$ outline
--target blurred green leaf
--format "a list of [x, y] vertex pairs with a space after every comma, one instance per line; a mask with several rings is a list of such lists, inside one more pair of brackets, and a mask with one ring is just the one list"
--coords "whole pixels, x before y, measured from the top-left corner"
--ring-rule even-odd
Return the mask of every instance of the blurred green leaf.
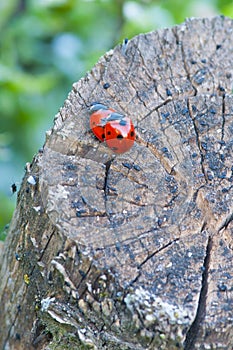
[[9, 226], [5, 227], [7, 225], [8, 225], [11, 219], [12, 213], [13, 210], [15, 205], [15, 201], [11, 198], [7, 196], [3, 195], [0, 191], [0, 240], [6, 239], [5, 238], [7, 231], [7, 227]]
[[8, 21], [11, 15], [15, 12], [18, 5], [19, 5], [19, 1], [17, 0], [1, 0], [0, 5], [0, 30]]

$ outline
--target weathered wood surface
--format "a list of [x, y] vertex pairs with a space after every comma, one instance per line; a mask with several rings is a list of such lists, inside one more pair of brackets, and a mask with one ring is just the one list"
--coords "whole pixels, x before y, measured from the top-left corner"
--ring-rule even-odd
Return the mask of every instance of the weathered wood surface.
[[[104, 56], [86, 77], [76, 83], [55, 120], [54, 126], [48, 136], [43, 149], [28, 167], [18, 197], [18, 204], [13, 218], [1, 263], [1, 280], [0, 349], [7, 349], [160, 349], [232, 349], [233, 340], [232, 285], [233, 275], [232, 244], [233, 224], [232, 198], [233, 186], [233, 95], [233, 20], [221, 17], [211, 19], [192, 19], [179, 26], [134, 37], [123, 51], [120, 45]], [[114, 156], [105, 146], [97, 141], [89, 129], [88, 106], [95, 101], [102, 102], [131, 117], [136, 127], [138, 138], [133, 148], [126, 154]], [[106, 82], [110, 87], [104, 88]]]

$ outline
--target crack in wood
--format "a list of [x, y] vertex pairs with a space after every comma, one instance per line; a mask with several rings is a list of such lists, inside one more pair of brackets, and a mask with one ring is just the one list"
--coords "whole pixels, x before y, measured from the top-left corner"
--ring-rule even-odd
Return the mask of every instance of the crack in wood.
[[233, 213], [229, 214], [231, 215], [228, 215], [220, 226], [218, 230], [219, 233], [222, 229], [227, 229], [227, 228], [231, 221], [232, 223], [233, 219]]
[[222, 148], [224, 140], [225, 133], [224, 132], [226, 119], [225, 121], [225, 94], [223, 95], [222, 106], [222, 121], [221, 132], [222, 130], [221, 134], [221, 138], [222, 144], [220, 145], [220, 149]]
[[[91, 261], [86, 272], [83, 275], [79, 274], [81, 275], [81, 279], [77, 286], [76, 287], [77, 290], [79, 290], [79, 289], [84, 281], [85, 281], [88, 275], [92, 268], [92, 263]], [[79, 300], [82, 299], [83, 295], [85, 295], [87, 288], [87, 286], [85, 286], [85, 289], [84, 287], [82, 293], [79, 293]]]
[[154, 252], [147, 256], [145, 260], [143, 261], [137, 266], [138, 272], [137, 276], [127, 285], [127, 289], [131, 287], [134, 283], [136, 283], [139, 278], [140, 278], [141, 274], [141, 269], [143, 265], [144, 265], [152, 258], [157, 254], [164, 250], [176, 242], [180, 240], [180, 238], [175, 238], [175, 239], [169, 242], [160, 248], [155, 250]]
[[157, 111], [162, 107], [173, 101], [173, 99], [170, 95], [168, 98], [167, 96], [167, 99], [162, 102], [148, 112], [140, 121], [140, 122], [144, 120], [150, 116], [153, 112]]
[[160, 248], [156, 250], [148, 256], [146, 258], [138, 267], [139, 270], [144, 264], [145, 264], [152, 258], [157, 254], [170, 246], [176, 242], [179, 241], [179, 238], [175, 238], [175, 239], [170, 242], [169, 242]]
[[205, 167], [204, 166], [204, 162], [205, 158], [203, 152], [202, 153], [202, 148], [200, 139], [197, 125], [196, 124], [195, 119], [192, 112], [191, 103], [189, 98], [188, 100], [188, 104], [189, 114], [191, 119], [193, 123], [195, 133], [196, 137], [197, 145], [200, 153], [201, 161], [201, 166], [202, 172], [204, 176], [206, 183], [208, 183], [208, 177], [206, 173]]
[[48, 247], [53, 236], [56, 232], [56, 229], [54, 228], [46, 243], [46, 244], [41, 253], [39, 257], [38, 256], [38, 261], [39, 263], [42, 259]]
[[[8, 346], [6, 346], [9, 339], [11, 335], [12, 331], [12, 329], [13, 329], [17, 319], [19, 317], [20, 311], [18, 307], [18, 310], [17, 310], [14, 318], [10, 326], [9, 327], [8, 332], [7, 332], [5, 340], [3, 342], [3, 350], [8, 348], [6, 347]], [[22, 301], [23, 303], [23, 299], [24, 299], [23, 297]], [[20, 307], [20, 304], [19, 305]]]
[[179, 43], [179, 45], [181, 49], [180, 51], [182, 56], [182, 61], [184, 65], [184, 69], [186, 73], [188, 80], [189, 80], [194, 91], [193, 97], [197, 95], [197, 90], [195, 86], [193, 85], [189, 70], [186, 61], [186, 54], [185, 56], [183, 41], [179, 39], [179, 35], [177, 31], [177, 28], [173, 28], [172, 31], [176, 39], [177, 43]]
[[[205, 257], [203, 266], [202, 281], [202, 285], [199, 297], [198, 305], [195, 318], [188, 331], [184, 342], [184, 350], [194, 350], [197, 340], [198, 342], [199, 332], [203, 326], [201, 326], [201, 324], [205, 317], [206, 309], [206, 300], [208, 289], [209, 266], [212, 247], [212, 239], [209, 235], [208, 243], [207, 244]], [[206, 225], [203, 225], [202, 229], [204, 229]]]
[[171, 166], [167, 160], [165, 158], [162, 153], [161, 153], [157, 150], [155, 146], [154, 146], [148, 142], [147, 142], [146, 146], [151, 152], [161, 163], [161, 164], [166, 172], [170, 175], [174, 175], [175, 177], [176, 173], [175, 168], [176, 164]]
[[108, 178], [110, 169], [113, 159], [109, 160], [109, 161], [105, 163], [106, 168], [105, 172], [104, 187], [104, 197], [105, 211], [106, 215], [110, 220], [110, 218], [107, 207], [108, 195]]

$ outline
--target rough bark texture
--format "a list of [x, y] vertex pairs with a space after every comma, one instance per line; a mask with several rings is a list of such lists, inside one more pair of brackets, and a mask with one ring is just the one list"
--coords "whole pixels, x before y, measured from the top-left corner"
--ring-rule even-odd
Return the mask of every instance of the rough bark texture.
[[[27, 168], [19, 194], [17, 208], [13, 217], [1, 262], [1, 281], [0, 348], [17, 350], [34, 349], [170, 349], [232, 349], [233, 335], [232, 297], [233, 293], [232, 251], [233, 223], [232, 196], [233, 184], [233, 95], [233, 20], [221, 17], [210, 19], [192, 19], [179, 26], [137, 36], [123, 48], [119, 46], [107, 53], [85, 77], [76, 83], [56, 118], [52, 130], [48, 133], [44, 147]], [[130, 116], [136, 127], [138, 138], [130, 152], [115, 156], [104, 144], [100, 144], [89, 129], [88, 106], [96, 100]]]

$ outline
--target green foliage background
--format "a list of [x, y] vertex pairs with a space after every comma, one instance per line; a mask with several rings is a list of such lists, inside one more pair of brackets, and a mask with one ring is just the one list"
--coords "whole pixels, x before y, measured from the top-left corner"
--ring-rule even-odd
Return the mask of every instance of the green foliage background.
[[220, 13], [233, 18], [233, 0], [166, 0], [160, 1], [146, 0], [142, 1], [106, 0], [87, 1], [71, 0], [1, 0], [0, 9], [0, 159], [0, 239], [4, 239], [5, 234], [4, 227], [10, 221], [15, 204], [16, 194], [11, 194], [11, 186], [14, 182], [19, 189], [21, 179], [23, 175], [25, 163], [30, 162], [33, 156], [43, 144], [45, 131], [52, 126], [54, 116], [64, 101], [74, 82], [80, 79], [97, 62], [99, 57], [126, 37], [130, 38], [140, 33], [174, 25], [183, 22], [186, 17], [209, 17]]

